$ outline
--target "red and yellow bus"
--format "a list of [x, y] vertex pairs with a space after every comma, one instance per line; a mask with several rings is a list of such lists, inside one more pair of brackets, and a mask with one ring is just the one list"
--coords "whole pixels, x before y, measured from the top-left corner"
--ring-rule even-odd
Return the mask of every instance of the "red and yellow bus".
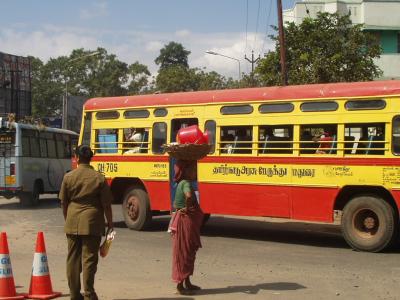
[[264, 216], [331, 223], [340, 219], [344, 237], [351, 247], [358, 250], [375, 252], [383, 250], [396, 240], [399, 226], [400, 182], [400, 81], [376, 81], [374, 82], [324, 84], [297, 86], [255, 88], [131, 96], [96, 98], [88, 100], [84, 106], [80, 143], [89, 145], [94, 149], [93, 166], [107, 176], [116, 200], [121, 202], [126, 224], [130, 228], [140, 231], [149, 225], [154, 212], [171, 210], [172, 174], [171, 162], [162, 145], [175, 141], [179, 128], [196, 124], [209, 134], [212, 148], [208, 156], [198, 162], [198, 186], [201, 207], [207, 213], [246, 216]]

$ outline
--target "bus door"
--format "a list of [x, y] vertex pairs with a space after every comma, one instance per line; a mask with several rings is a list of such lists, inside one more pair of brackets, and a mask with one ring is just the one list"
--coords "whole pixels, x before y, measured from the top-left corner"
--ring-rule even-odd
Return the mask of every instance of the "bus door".
[[2, 127], [0, 130], [0, 191], [5, 191], [10, 190], [11, 187], [15, 187], [16, 183], [15, 170], [15, 131], [7, 128]]
[[[199, 123], [197, 118], [183, 118], [179, 119], [172, 119], [170, 128], [171, 128], [170, 140], [169, 143], [175, 143], [176, 141], [177, 134], [180, 129], [183, 128], [194, 125], [198, 125], [198, 123]], [[174, 171], [174, 166], [176, 162], [176, 159], [170, 157], [169, 162], [169, 168], [170, 172], [169, 176], [170, 176], [169, 180], [170, 184], [170, 196], [171, 210], [173, 210], [173, 203], [177, 184], [174, 181], [175, 172]], [[193, 185], [197, 191], [197, 180]]]

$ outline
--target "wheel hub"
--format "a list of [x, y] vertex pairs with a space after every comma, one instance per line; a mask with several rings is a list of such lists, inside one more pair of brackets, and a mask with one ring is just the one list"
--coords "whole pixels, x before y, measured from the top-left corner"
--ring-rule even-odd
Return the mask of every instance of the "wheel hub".
[[362, 209], [355, 213], [353, 220], [353, 228], [357, 235], [358, 235], [363, 238], [371, 238], [375, 236], [379, 228], [379, 219], [375, 212], [369, 209]]
[[373, 229], [375, 227], [375, 223], [376, 223], [374, 218], [372, 217], [367, 217], [366, 219], [365, 217], [364, 224], [365, 228], [369, 230]]
[[140, 206], [139, 203], [139, 199], [135, 196], [130, 196], [128, 200], [127, 199], [127, 204], [126, 206], [129, 217], [134, 221], [135, 221], [138, 219]]

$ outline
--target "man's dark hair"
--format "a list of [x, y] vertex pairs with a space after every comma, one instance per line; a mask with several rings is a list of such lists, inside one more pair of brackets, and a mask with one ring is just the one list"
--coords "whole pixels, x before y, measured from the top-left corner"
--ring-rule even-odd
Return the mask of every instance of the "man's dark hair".
[[84, 163], [88, 163], [90, 162], [92, 157], [93, 157], [93, 152], [89, 146], [87, 145], [80, 145], [75, 149], [75, 153], [77, 157], [78, 155], [79, 160]]

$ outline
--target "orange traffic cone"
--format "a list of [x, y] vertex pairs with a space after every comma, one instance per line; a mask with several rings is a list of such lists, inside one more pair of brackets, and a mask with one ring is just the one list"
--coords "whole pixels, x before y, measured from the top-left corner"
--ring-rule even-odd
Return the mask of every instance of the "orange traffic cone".
[[29, 294], [25, 295], [26, 298], [31, 299], [52, 299], [58, 297], [62, 293], [53, 291], [50, 277], [45, 246], [43, 232], [39, 232], [37, 237], [36, 248], [34, 256]]
[[7, 240], [7, 236], [5, 232], [1, 232], [0, 237], [0, 300], [13, 299], [24, 299], [24, 296], [16, 294], [15, 285], [12, 270], [11, 261], [9, 256], [9, 252]]

